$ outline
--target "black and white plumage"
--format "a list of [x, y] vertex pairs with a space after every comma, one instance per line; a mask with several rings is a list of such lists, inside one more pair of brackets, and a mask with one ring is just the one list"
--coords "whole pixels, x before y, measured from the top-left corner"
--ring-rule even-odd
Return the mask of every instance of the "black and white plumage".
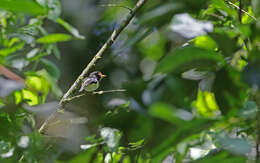
[[103, 75], [100, 71], [94, 71], [96, 72], [92, 72], [89, 76], [84, 79], [80, 89], [79, 92], [82, 92], [84, 90], [88, 92], [91, 92], [95, 90], [99, 87], [99, 82], [107, 75]]

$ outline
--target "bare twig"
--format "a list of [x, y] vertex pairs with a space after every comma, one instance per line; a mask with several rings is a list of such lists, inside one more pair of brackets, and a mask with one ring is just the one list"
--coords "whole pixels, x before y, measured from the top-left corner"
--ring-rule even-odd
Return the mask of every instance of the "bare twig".
[[12, 80], [14, 80], [23, 84], [25, 83], [25, 80], [10, 70], [4, 66], [0, 64], [0, 74], [2, 74], [6, 77]]
[[136, 14], [139, 9], [144, 5], [147, 0], [139, 0], [136, 5], [132, 10], [132, 12], [128, 13], [128, 14], [118, 27], [113, 32], [110, 37], [102, 47], [97, 53], [86, 67], [78, 77], [75, 82], [74, 82], [70, 88], [64, 95], [60, 102], [61, 107], [64, 107], [64, 100], [68, 98], [69, 96], [73, 95], [75, 91], [79, 88], [80, 84], [84, 78], [89, 72], [92, 67], [94, 67], [95, 63], [101, 58], [107, 49], [111, 47], [115, 40], [123, 30], [129, 23]]
[[127, 90], [123, 89], [119, 89], [117, 90], [110, 90], [102, 91], [88, 92], [83, 93], [72, 97], [68, 98], [64, 100], [64, 103], [67, 103], [73, 100], [81, 97], [87, 95], [91, 94], [94, 95], [96, 94], [101, 95], [105, 93], [109, 93], [120, 92], [124, 92]]
[[250, 17], [256, 21], [258, 20], [258, 19], [244, 10], [242, 9], [240, 9], [240, 7], [229, 1], [227, 1], [229, 5], [231, 5], [242, 12], [246, 14]]

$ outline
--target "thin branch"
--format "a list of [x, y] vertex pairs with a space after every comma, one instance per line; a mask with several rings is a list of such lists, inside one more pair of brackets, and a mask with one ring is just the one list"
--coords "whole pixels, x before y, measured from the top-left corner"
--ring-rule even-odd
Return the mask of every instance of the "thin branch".
[[0, 64], [0, 74], [2, 74], [6, 77], [12, 80], [14, 80], [23, 84], [25, 83], [25, 80], [10, 70], [4, 66]]
[[64, 103], [67, 103], [73, 100], [81, 97], [87, 95], [91, 94], [94, 95], [96, 94], [101, 95], [105, 93], [109, 93], [120, 92], [124, 92], [127, 90], [123, 89], [119, 89], [117, 90], [112, 90], [102, 91], [88, 92], [83, 93], [72, 97], [68, 98], [64, 100]]
[[70, 88], [64, 95], [60, 101], [61, 108], [62, 107], [64, 107], [64, 100], [75, 93], [75, 91], [79, 88], [81, 83], [84, 78], [89, 72], [92, 67], [94, 67], [94, 66], [99, 59], [101, 59], [107, 49], [111, 47], [115, 40], [124, 29], [129, 23], [136, 14], [139, 9], [144, 5], [147, 0], [139, 0], [136, 5], [132, 10], [132, 12], [128, 13], [128, 14], [118, 27], [113, 32], [110, 37], [102, 47], [96, 54], [87, 66], [78, 77], [75, 82], [74, 82]]
[[121, 5], [113, 4], [101, 4], [98, 6], [105, 7], [119, 7], [127, 9], [131, 12], [132, 12], [132, 9], [129, 7]]
[[242, 9], [240, 9], [240, 7], [229, 1], [227, 1], [229, 5], [231, 5], [242, 12], [246, 14], [250, 17], [256, 21], [258, 20], [258, 19], [244, 10]]

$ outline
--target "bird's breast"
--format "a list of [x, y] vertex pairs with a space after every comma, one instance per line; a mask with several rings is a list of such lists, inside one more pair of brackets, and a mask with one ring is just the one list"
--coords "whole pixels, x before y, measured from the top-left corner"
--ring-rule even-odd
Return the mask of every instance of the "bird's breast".
[[99, 83], [94, 83], [90, 84], [85, 87], [85, 91], [91, 92], [95, 90], [99, 87]]

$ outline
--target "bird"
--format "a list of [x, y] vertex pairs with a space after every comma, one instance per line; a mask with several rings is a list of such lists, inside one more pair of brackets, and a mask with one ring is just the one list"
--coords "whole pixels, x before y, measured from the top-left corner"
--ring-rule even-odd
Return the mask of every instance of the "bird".
[[84, 90], [88, 92], [91, 92], [96, 90], [96, 88], [97, 90], [99, 86], [99, 82], [105, 77], [107, 76], [103, 74], [99, 71], [95, 71], [91, 73], [90, 74], [90, 75], [83, 80], [81, 87], [79, 90], [79, 92], [82, 92]]

